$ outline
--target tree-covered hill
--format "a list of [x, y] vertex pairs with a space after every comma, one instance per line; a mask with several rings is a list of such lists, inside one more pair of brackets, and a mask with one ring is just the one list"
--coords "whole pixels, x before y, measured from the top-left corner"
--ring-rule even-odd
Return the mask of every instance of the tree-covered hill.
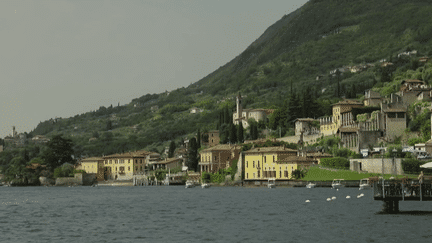
[[[415, 60], [422, 56], [432, 56], [432, 20], [430, 16], [432, 5], [426, 1], [384, 0], [380, 1], [368, 0], [351, 1], [347, 0], [312, 0], [290, 14], [283, 17], [271, 26], [243, 52], [231, 61], [188, 87], [159, 94], [147, 94], [133, 100], [128, 105], [105, 107], [72, 117], [41, 122], [30, 134], [30, 136], [41, 134], [50, 137], [60, 132], [74, 140], [76, 155], [99, 155], [145, 148], [159, 152], [173, 140], [180, 144], [183, 138], [188, 138], [200, 128], [202, 132], [218, 128], [219, 114], [226, 107], [232, 110], [234, 106], [234, 96], [240, 92], [244, 98], [243, 105], [249, 108], [276, 108], [285, 107], [291, 120], [299, 116], [317, 117], [330, 114], [330, 104], [343, 96], [352, 98], [362, 94], [365, 89], [375, 87], [385, 94], [394, 89], [396, 78], [409, 71], [417, 72], [420, 64]], [[330, 75], [330, 71], [347, 66], [361, 65], [372, 64], [369, 69], [356, 73], [347, 72]], [[284, 122], [278, 122], [266, 125], [270, 128], [281, 126], [286, 133], [292, 124]], [[398, 53], [417, 49], [417, 54], [408, 58], [397, 58]], [[382, 58], [394, 62], [394, 66], [388, 69], [380, 67]], [[202, 108], [203, 112], [195, 114], [189, 113], [192, 107]], [[432, 75], [425, 75], [421, 78], [431, 84]]]

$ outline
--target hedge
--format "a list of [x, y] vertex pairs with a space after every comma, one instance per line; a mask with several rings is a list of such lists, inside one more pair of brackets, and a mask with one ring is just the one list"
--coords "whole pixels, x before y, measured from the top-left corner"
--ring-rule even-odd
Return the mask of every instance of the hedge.
[[349, 169], [350, 163], [348, 159], [347, 158], [339, 157], [336, 157], [332, 158], [322, 158], [321, 161], [320, 165], [327, 167], [329, 167], [341, 169]]

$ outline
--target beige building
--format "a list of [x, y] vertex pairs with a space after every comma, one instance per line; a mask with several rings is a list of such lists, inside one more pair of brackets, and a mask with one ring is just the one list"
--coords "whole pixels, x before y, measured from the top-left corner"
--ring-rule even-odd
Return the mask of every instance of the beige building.
[[402, 136], [406, 128], [406, 122], [407, 124], [406, 118], [407, 106], [402, 103], [390, 103], [388, 104], [382, 104], [381, 109], [383, 113], [383, 118], [385, 134], [385, 140], [389, 142], [393, 142], [397, 137]]
[[354, 120], [351, 112], [353, 108], [363, 107], [363, 103], [356, 100], [345, 99], [337, 103], [332, 105], [332, 117], [324, 118], [320, 118], [320, 130], [321, 134], [325, 136], [337, 134], [338, 130], [341, 126], [350, 124]]
[[379, 93], [371, 90], [370, 89], [365, 92], [365, 98], [363, 102], [364, 106], [380, 106], [380, 105], [383, 100], [383, 99]]
[[170, 169], [177, 168], [182, 166], [183, 159], [181, 158], [166, 158], [163, 160], [158, 160], [150, 162], [149, 162], [148, 166], [149, 166], [151, 170], [164, 169]]
[[101, 157], [91, 157], [89, 158], [85, 158], [79, 161], [80, 166], [78, 168], [85, 171], [88, 174], [94, 174], [99, 182], [104, 180], [104, 159]]
[[198, 165], [201, 173], [205, 171], [206, 172], [215, 173], [221, 169], [225, 169], [229, 168], [234, 160], [238, 160], [242, 147], [243, 146], [238, 145], [220, 144], [213, 147], [208, 148], [200, 151], [200, 160]]
[[220, 139], [219, 132], [218, 130], [212, 130], [207, 133], [208, 135], [208, 146], [211, 147], [218, 145], [220, 143]]

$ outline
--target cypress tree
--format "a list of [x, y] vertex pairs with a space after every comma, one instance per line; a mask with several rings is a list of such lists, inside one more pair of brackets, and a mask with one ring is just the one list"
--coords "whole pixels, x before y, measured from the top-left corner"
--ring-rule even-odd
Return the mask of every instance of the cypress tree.
[[197, 138], [197, 148], [200, 148], [201, 146], [201, 135], [200, 130], [198, 127]]
[[239, 122], [239, 124], [237, 132], [237, 139], [239, 143], [243, 143], [244, 139], [243, 128], [242, 122]]

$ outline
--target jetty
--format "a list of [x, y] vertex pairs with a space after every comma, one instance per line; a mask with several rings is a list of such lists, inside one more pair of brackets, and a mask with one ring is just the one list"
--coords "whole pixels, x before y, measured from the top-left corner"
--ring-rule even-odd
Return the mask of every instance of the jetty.
[[386, 180], [373, 177], [368, 179], [372, 183], [373, 189], [373, 194], [374, 200], [380, 200], [384, 202], [384, 212], [391, 213], [397, 213], [399, 210], [399, 201], [432, 201], [432, 178], [428, 178], [422, 181], [407, 178]]

